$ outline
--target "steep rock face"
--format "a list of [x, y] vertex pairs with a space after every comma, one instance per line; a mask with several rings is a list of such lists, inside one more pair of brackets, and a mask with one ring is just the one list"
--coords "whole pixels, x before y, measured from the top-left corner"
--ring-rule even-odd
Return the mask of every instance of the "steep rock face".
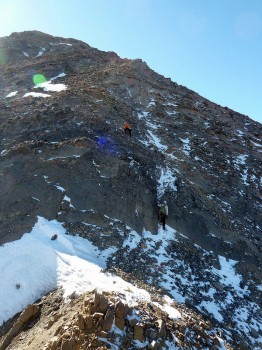
[[[119, 266], [148, 283], [148, 279], [139, 272], [144, 266], [134, 253], [143, 254], [143, 245], [134, 250], [125, 247], [124, 251], [118, 236], [119, 229], [128, 232], [131, 228], [142, 235], [143, 230], [157, 234], [159, 230], [157, 219], [157, 202], [166, 198], [169, 205], [168, 225], [187, 238], [189, 243], [169, 243], [167, 249], [173, 260], [169, 264], [177, 274], [181, 269], [176, 264], [177, 257], [190, 261], [193, 256], [197, 257], [191, 264], [191, 270], [201, 259], [203, 251], [211, 252], [206, 264], [219, 267], [219, 256], [238, 261], [236, 268], [243, 276], [245, 285], [252, 285], [254, 293], [249, 296], [258, 306], [260, 290], [254, 286], [261, 282], [261, 160], [262, 156], [261, 125], [245, 116], [215, 104], [154, 72], [141, 60], [120, 59], [115, 53], [99, 51], [77, 40], [58, 38], [38, 32], [15, 33], [0, 40], [0, 113], [1, 129], [0, 148], [1, 244], [20, 238], [26, 232], [30, 232], [38, 216], [62, 221], [70, 234], [79, 234], [91, 240], [101, 247], [115, 245], [119, 248], [115, 261], [109, 261], [109, 268], [114, 269]], [[123, 133], [122, 126], [127, 119], [132, 125], [132, 138]], [[156, 285], [162, 285], [153, 271], [147, 270]], [[199, 274], [209, 278], [205, 273], [206, 265], [199, 264]], [[94, 226], [106, 235], [97, 237]], [[202, 252], [196, 251], [194, 244], [201, 247]]]

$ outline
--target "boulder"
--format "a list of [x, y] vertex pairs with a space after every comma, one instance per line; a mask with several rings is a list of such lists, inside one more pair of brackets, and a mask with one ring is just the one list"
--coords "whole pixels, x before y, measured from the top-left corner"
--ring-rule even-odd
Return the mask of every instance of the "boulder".
[[85, 328], [85, 320], [83, 316], [83, 315], [78, 313], [77, 315], [76, 322], [77, 327], [81, 330], [84, 330]]
[[115, 317], [115, 324], [119, 329], [124, 330], [125, 326], [125, 322], [123, 318]]
[[104, 314], [102, 313], [96, 312], [92, 315], [93, 319], [99, 319], [104, 317]]
[[20, 316], [11, 329], [7, 334], [2, 340], [0, 344], [0, 350], [2, 350], [6, 348], [10, 343], [15, 336], [25, 327], [28, 322], [40, 312], [40, 307], [36, 305], [32, 304], [29, 304], [26, 309], [22, 312]]
[[100, 332], [100, 337], [103, 338], [107, 338], [107, 332], [103, 331]]
[[100, 301], [100, 297], [101, 295], [96, 292], [98, 291], [95, 291], [94, 296], [93, 302], [96, 308], [97, 306], [98, 308]]
[[143, 343], [144, 341], [144, 327], [141, 325], [135, 325], [134, 328], [134, 340], [137, 340]]
[[120, 318], [124, 318], [126, 315], [126, 310], [127, 312], [125, 304], [123, 304], [120, 300], [116, 305], [116, 312], [115, 312], [117, 317]]
[[34, 317], [39, 311], [39, 306], [32, 304], [31, 304], [27, 306], [27, 307], [22, 313], [19, 318], [19, 322], [23, 323], [27, 322], [30, 318]]
[[158, 331], [158, 336], [163, 339], [167, 338], [166, 337], [166, 327], [164, 321], [162, 319], [158, 319], [157, 321]]
[[88, 315], [89, 316], [85, 317], [85, 326], [87, 330], [91, 330], [93, 326], [93, 320], [92, 316]]
[[104, 295], [101, 295], [100, 298], [98, 306], [98, 308], [103, 314], [106, 313], [107, 309], [108, 309], [109, 305], [108, 301]]
[[61, 350], [74, 350], [74, 340], [72, 339], [64, 339], [61, 345]]
[[112, 308], [108, 308], [107, 313], [106, 311], [105, 317], [103, 322], [103, 326], [102, 326], [104, 331], [106, 331], [106, 332], [110, 330], [112, 326], [114, 321], [115, 313], [113, 309]]

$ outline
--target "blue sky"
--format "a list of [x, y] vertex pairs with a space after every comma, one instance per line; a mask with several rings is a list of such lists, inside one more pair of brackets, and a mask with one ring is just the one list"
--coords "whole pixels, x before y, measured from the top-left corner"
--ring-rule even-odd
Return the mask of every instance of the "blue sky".
[[82, 40], [92, 46], [105, 51], [115, 51], [121, 58], [141, 58], [153, 69], [176, 82], [189, 88], [212, 101], [240, 112], [262, 123], [262, 0], [0, 0], [0, 37], [9, 35], [14, 31], [39, 30], [55, 36], [69, 37]]

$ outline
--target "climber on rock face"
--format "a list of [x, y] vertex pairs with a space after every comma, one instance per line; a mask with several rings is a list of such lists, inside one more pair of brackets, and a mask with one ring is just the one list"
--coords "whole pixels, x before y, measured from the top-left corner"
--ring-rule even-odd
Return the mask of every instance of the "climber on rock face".
[[158, 220], [161, 225], [162, 223], [163, 230], [165, 230], [165, 225], [166, 219], [168, 216], [168, 208], [166, 200], [165, 202], [164, 200], [163, 204], [158, 204], [159, 209], [158, 216]]
[[124, 132], [129, 134], [130, 138], [131, 136], [131, 125], [127, 122], [125, 122], [123, 126], [124, 130]]

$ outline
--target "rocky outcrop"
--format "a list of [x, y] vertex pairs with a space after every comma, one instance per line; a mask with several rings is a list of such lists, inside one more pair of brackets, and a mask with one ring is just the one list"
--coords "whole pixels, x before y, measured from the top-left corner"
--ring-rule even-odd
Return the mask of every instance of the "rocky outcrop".
[[[109, 344], [114, 344], [121, 349], [135, 348], [137, 341], [139, 348], [163, 350], [175, 345], [179, 349], [202, 348], [207, 347], [214, 350], [222, 344], [223, 335], [215, 330], [210, 322], [204, 320], [198, 315], [183, 308], [183, 315], [181, 319], [172, 320], [158, 307], [150, 303], [130, 306], [121, 300], [120, 296], [107, 293], [100, 294], [96, 292], [86, 294], [80, 297], [72, 296], [73, 299], [58, 304], [59, 292], [55, 292], [50, 294], [36, 305], [32, 305], [23, 312], [8, 334], [10, 344], [1, 345], [1, 349], [7, 349], [32, 350], [38, 348], [49, 350], [56, 350], [107, 349]], [[39, 312], [41, 306], [41, 312], [34, 324], [26, 329], [17, 329], [17, 324], [22, 320], [27, 321], [35, 316], [35, 311]], [[226, 349], [231, 349], [227, 344]], [[12, 331], [16, 328], [16, 334]]]
[[21, 314], [20, 316], [8, 333], [3, 338], [0, 343], [0, 350], [5, 350], [12, 341], [15, 336], [22, 332], [29, 322], [39, 314], [40, 310], [38, 305], [33, 305], [31, 304], [27, 306], [27, 307]]

